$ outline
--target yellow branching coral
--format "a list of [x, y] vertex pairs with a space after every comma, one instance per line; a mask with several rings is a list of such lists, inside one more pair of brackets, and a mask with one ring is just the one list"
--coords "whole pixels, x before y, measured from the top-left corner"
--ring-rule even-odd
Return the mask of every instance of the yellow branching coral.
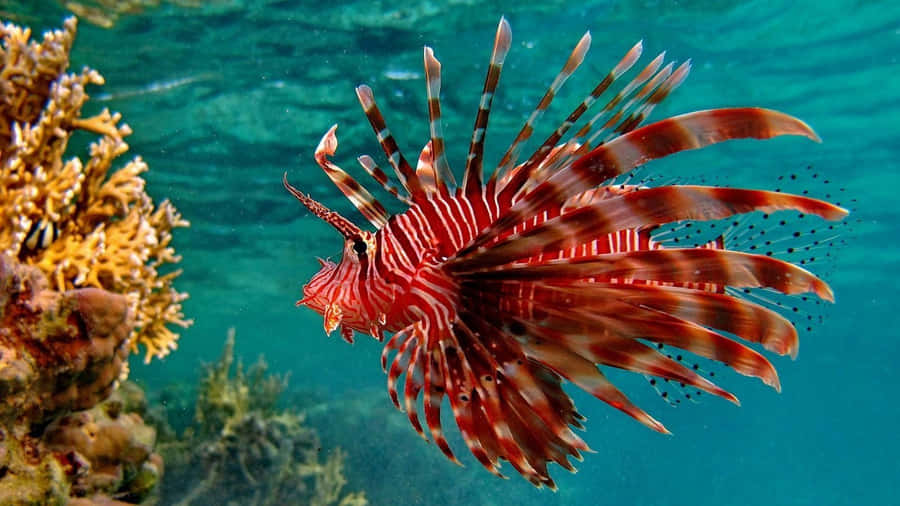
[[[111, 170], [114, 160], [129, 150], [124, 138], [132, 132], [119, 115], [105, 110], [93, 117], [81, 118], [81, 109], [87, 99], [86, 84], [103, 85], [104, 79], [96, 71], [86, 68], [79, 74], [65, 73], [76, 30], [76, 18], [66, 19], [63, 29], [46, 33], [41, 44], [30, 40], [30, 30], [7, 24], [0, 26], [0, 241], [0, 252], [42, 269], [58, 290], [93, 286], [126, 295], [137, 320], [131, 346], [141, 343], [146, 347], [146, 360], [167, 355], [176, 345], [178, 335], [169, 328], [170, 324], [186, 327], [192, 323], [183, 316], [181, 303], [188, 295], [176, 291], [171, 284], [180, 273], [166, 267], [181, 260], [170, 245], [172, 228], [189, 226], [168, 200], [156, 205], [145, 192], [143, 174], [149, 167], [137, 156], [117, 170]], [[72, 132], [81, 129], [101, 136], [91, 146], [86, 164], [78, 158], [63, 159]]]

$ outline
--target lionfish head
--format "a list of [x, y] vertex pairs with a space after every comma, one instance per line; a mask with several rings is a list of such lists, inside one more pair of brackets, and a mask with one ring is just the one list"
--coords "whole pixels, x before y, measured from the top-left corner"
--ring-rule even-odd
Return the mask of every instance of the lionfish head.
[[375, 248], [375, 241], [372, 233], [360, 229], [346, 218], [324, 206], [288, 183], [285, 175], [283, 182], [285, 188], [301, 202], [308, 210], [334, 227], [345, 239], [342, 257], [339, 264], [319, 257], [320, 269], [303, 288], [303, 298], [295, 304], [304, 305], [323, 315], [325, 332], [330, 335], [334, 330], [340, 328], [342, 337], [352, 343], [352, 330], [367, 332], [370, 326], [368, 318], [363, 314], [357, 287], [362, 272], [366, 270]]

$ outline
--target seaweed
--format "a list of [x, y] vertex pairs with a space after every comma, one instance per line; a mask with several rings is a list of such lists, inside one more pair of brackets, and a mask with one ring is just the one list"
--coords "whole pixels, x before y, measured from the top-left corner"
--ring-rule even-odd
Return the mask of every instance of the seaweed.
[[287, 385], [287, 377], [268, 373], [268, 366], [262, 357], [246, 370], [239, 359], [235, 365], [234, 346], [234, 330], [230, 329], [222, 355], [217, 362], [207, 365], [197, 390], [192, 424], [180, 432], [172, 428], [168, 420], [178, 415], [166, 405], [159, 404], [155, 422], [161, 436], [159, 448], [167, 464], [167, 474], [160, 491], [163, 502], [185, 506], [195, 504], [234, 504], [251, 505], [296, 504], [356, 506], [368, 504], [363, 493], [342, 494], [346, 480], [343, 473], [345, 453], [337, 448], [321, 462], [320, 455], [322, 450], [316, 431], [305, 424], [305, 414], [279, 407], [279, 400]]

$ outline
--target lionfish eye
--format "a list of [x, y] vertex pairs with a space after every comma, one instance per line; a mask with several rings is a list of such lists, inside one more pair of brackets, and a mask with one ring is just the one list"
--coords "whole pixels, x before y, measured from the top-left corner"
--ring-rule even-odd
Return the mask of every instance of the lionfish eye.
[[367, 250], [367, 246], [365, 242], [361, 239], [358, 238], [354, 240], [353, 248], [356, 253], [360, 255], [364, 254]]

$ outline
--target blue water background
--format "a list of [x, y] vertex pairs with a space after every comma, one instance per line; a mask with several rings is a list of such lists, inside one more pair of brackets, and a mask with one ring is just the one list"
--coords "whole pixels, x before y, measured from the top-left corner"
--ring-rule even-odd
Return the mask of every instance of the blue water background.
[[[95, 91], [88, 113], [105, 106], [122, 113], [133, 129], [131, 151], [149, 162], [148, 190], [155, 199], [170, 198], [193, 225], [176, 233], [175, 245], [184, 258], [178, 288], [191, 294], [184, 310], [196, 323], [182, 335], [176, 354], [146, 366], [135, 358], [131, 375], [153, 391], [171, 383], [195, 383], [202, 364], [218, 357], [228, 326], [237, 328], [237, 351], [248, 361], [263, 353], [274, 371], [290, 373], [294, 400], [309, 411], [327, 450], [339, 445], [348, 451], [348, 490], [365, 490], [374, 504], [439, 504], [852, 505], [896, 503], [898, 491], [898, 371], [900, 235], [898, 206], [900, 139], [900, 3], [863, 1], [787, 2], [755, 1], [548, 2], [539, 8], [516, 7], [517, 2], [322, 2], [233, 0], [190, 9], [169, 3], [123, 19], [109, 31], [81, 22], [72, 67], [94, 66], [108, 83]], [[658, 435], [587, 395], [575, 394], [577, 405], [588, 418], [586, 440], [594, 448], [573, 476], [555, 466], [560, 492], [536, 491], [506, 466], [513, 479], [502, 482], [481, 469], [456, 437], [452, 441], [466, 468], [445, 461], [433, 444], [424, 444], [390, 406], [378, 360], [380, 345], [362, 336], [354, 346], [323, 335], [320, 316], [292, 304], [318, 265], [314, 257], [339, 254], [339, 236], [304, 212], [280, 186], [281, 173], [331, 207], [349, 212], [350, 208], [312, 161], [313, 148], [332, 123], [340, 123], [337, 163], [355, 171], [355, 155], [379, 151], [352, 92], [357, 83], [370, 83], [403, 149], [412, 154], [428, 140], [420, 46], [432, 45], [443, 64], [445, 129], [452, 164], [461, 167], [496, 24], [504, 13], [512, 24], [514, 43], [504, 71], [488, 138], [488, 161], [497, 159], [585, 29], [593, 33], [593, 51], [538, 131], [548, 132], [636, 40], [645, 39], [644, 63], [663, 48], [675, 60], [694, 59], [688, 81], [654, 113], [653, 118], [710, 107], [756, 105], [783, 110], [806, 120], [825, 141], [820, 145], [797, 138], [735, 142], [654, 162], [651, 170], [672, 175], [702, 174], [735, 186], [774, 188], [776, 177], [811, 165], [856, 198], [853, 233], [829, 279], [838, 297], [825, 325], [803, 338], [798, 361], [775, 356], [783, 387], [781, 395], [753, 380], [730, 374], [722, 381], [741, 398], [742, 408], [714, 398], [693, 406], [670, 408], [640, 379], [623, 379], [628, 395], [666, 424], [675, 436]], [[4, 10], [23, 13], [23, 21], [38, 30], [59, 25], [64, 12], [47, 0], [39, 4], [3, 2]]]

